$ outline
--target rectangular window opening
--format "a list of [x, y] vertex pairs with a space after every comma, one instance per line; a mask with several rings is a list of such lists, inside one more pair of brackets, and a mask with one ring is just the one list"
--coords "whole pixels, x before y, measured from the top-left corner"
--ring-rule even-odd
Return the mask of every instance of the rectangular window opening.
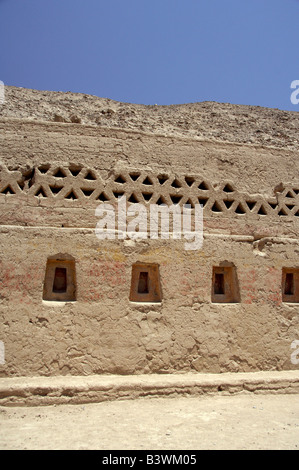
[[282, 268], [282, 301], [288, 303], [299, 303], [299, 268]]
[[48, 259], [45, 271], [45, 274], [42, 299], [48, 301], [55, 301], [57, 302], [76, 301], [76, 284], [75, 259], [57, 259], [53, 256]]
[[147, 294], [149, 293], [148, 276], [148, 272], [140, 272], [139, 276], [138, 287], [138, 293], [141, 294]]
[[157, 264], [145, 263], [135, 263], [132, 267], [132, 273], [130, 294], [129, 298], [131, 302], [162, 302], [162, 293], [161, 289], [159, 271], [159, 267]]
[[55, 272], [53, 284], [53, 293], [65, 293], [67, 290], [67, 273], [66, 268], [56, 267]]
[[217, 295], [223, 295], [225, 294], [224, 283], [224, 274], [222, 273], [215, 273], [214, 288], [214, 293]]
[[294, 295], [294, 274], [292, 273], [286, 273], [285, 282], [285, 289], [284, 294], [287, 295]]
[[232, 265], [233, 266], [217, 266], [213, 267], [212, 286], [211, 298], [212, 302], [219, 303], [236, 303], [240, 302], [240, 297], [238, 281], [236, 267]]

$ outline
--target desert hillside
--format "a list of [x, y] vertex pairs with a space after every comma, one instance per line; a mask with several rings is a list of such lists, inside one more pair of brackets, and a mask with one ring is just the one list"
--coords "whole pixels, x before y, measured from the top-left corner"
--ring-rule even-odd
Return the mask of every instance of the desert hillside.
[[113, 100], [79, 93], [46, 91], [41, 91], [15, 87], [5, 86], [5, 103], [0, 106], [0, 117], [27, 119], [43, 121], [63, 122], [113, 128], [114, 127], [175, 136], [187, 136], [212, 140], [289, 148], [299, 148], [299, 113], [295, 112], [244, 105], [225, 104], [213, 102], [204, 102], [174, 105], [143, 105], [118, 102]]

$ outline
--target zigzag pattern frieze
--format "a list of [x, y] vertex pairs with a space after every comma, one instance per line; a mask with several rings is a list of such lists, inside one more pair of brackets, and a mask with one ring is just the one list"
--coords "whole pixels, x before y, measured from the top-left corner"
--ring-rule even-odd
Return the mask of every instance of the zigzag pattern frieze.
[[232, 181], [223, 181], [215, 186], [211, 181], [199, 175], [176, 175], [150, 172], [146, 170], [128, 169], [117, 171], [111, 171], [108, 177], [100, 174], [97, 170], [79, 165], [60, 165], [42, 164], [35, 167], [19, 170], [9, 170], [5, 165], [1, 165], [0, 172], [0, 201], [7, 202], [6, 195], [18, 197], [24, 195], [42, 200], [48, 198], [52, 200], [54, 205], [66, 201], [82, 203], [90, 202], [96, 203], [107, 202], [116, 203], [120, 196], [125, 195], [129, 204], [140, 203], [145, 205], [154, 204], [164, 204], [168, 205], [177, 204], [194, 206], [199, 203], [204, 207], [204, 212], [208, 215], [243, 216], [249, 215], [287, 217], [299, 217], [299, 185], [281, 184], [273, 189], [273, 196], [267, 198], [260, 194], [250, 194], [240, 191]]

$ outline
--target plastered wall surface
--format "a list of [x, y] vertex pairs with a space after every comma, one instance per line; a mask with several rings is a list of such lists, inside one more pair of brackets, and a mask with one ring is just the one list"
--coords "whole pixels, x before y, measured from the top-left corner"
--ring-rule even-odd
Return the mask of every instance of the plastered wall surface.
[[[0, 202], [0, 338], [5, 347], [5, 360], [0, 365], [0, 376], [119, 374], [194, 372], [235, 372], [265, 370], [287, 370], [299, 368], [291, 360], [291, 343], [298, 338], [299, 307], [294, 286], [286, 286], [282, 276], [285, 269], [295, 273], [298, 268], [299, 181], [298, 176], [298, 113], [216, 104], [197, 104], [178, 107], [139, 107], [78, 95], [54, 94], [7, 87], [6, 101], [0, 114], [1, 143]], [[99, 240], [95, 232], [97, 223], [96, 208], [105, 203], [117, 210], [120, 195], [126, 196], [127, 208], [142, 204], [149, 214], [151, 205], [189, 204], [193, 210], [199, 202], [203, 207], [203, 244], [199, 250], [186, 250], [184, 239], [116, 239]], [[161, 299], [157, 302], [130, 301], [133, 265], [158, 266]], [[56, 301], [45, 295], [45, 281], [51, 291], [56, 266], [64, 276], [62, 260], [72, 267], [72, 277], [63, 281], [74, 285], [74, 295], [69, 301], [61, 285], [57, 283]], [[226, 280], [235, 294], [228, 299], [215, 296], [215, 273], [220, 274], [226, 270], [230, 273]], [[290, 301], [282, 301], [286, 290]], [[247, 132], [240, 124], [243, 118]]]

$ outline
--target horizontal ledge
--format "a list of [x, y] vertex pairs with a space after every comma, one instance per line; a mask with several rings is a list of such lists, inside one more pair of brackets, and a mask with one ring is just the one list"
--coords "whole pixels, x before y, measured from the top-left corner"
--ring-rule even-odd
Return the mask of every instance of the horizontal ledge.
[[31, 405], [31, 406], [74, 403], [73, 404], [108, 401], [122, 399], [134, 399], [146, 397], [181, 396], [201, 396], [211, 394], [223, 394], [230, 395], [238, 393], [283, 393], [294, 394], [299, 392], [299, 370], [289, 370], [287, 371], [264, 371], [244, 373], [226, 373], [220, 374], [190, 373], [127, 375], [96, 375], [82, 376], [22, 377], [0, 378], [0, 405], [14, 406]]
[[130, 305], [139, 306], [162, 306], [162, 302], [158, 302], [150, 301], [149, 302], [143, 301], [139, 302], [137, 301], [130, 301]]
[[[281, 242], [299, 243], [299, 238], [282, 237], [266, 237], [268, 236], [257, 238], [250, 235], [244, 235], [220, 233], [207, 233], [203, 232], [203, 238], [217, 238], [230, 239], [238, 241], [251, 242], [259, 242], [263, 241], [270, 242]], [[83, 227], [68, 227], [46, 226], [34, 226], [12, 225], [0, 225], [0, 232], [7, 233], [8, 230], [29, 231], [41, 231], [50, 230], [63, 231], [89, 233], [95, 234], [95, 228]], [[130, 238], [118, 238], [118, 233], [122, 233], [117, 231], [115, 233], [115, 239], [109, 239], [107, 238], [102, 241], [140, 241], [147, 240], [172, 241], [185, 242], [184, 235], [179, 239], [173, 238], [168, 239], [164, 239], [160, 237], [154, 239], [149, 236], [147, 238], [134, 240]]]
[[63, 306], [67, 304], [74, 304], [77, 302], [73, 300], [72, 301], [68, 301], [64, 300], [63, 301], [51, 300], [44, 300], [43, 298], [42, 303], [43, 305], [50, 306], [59, 307]]
[[[8, 117], [0, 116], [0, 124], [7, 124], [27, 126], [51, 128], [55, 129], [56, 128], [63, 132], [67, 128], [74, 131], [74, 134], [83, 129], [90, 133], [95, 135], [100, 134], [109, 135], [117, 133], [120, 134], [133, 135], [137, 136], [140, 135], [151, 138], [159, 138], [164, 140], [179, 141], [193, 141], [202, 144], [214, 145], [240, 148], [242, 147], [260, 149], [264, 150], [265, 146], [260, 142], [256, 142], [254, 143], [246, 141], [242, 142], [220, 139], [214, 136], [210, 136], [210, 137], [198, 135], [197, 131], [193, 131], [182, 134], [178, 134], [176, 131], [172, 133], [166, 132], [151, 132], [150, 130], [132, 129], [115, 126], [111, 127], [99, 125], [95, 123], [87, 123], [89, 124], [66, 122], [57, 122], [44, 119], [35, 119], [28, 117], [24, 118]], [[284, 146], [278, 146], [273, 144], [267, 144], [267, 149], [271, 150], [272, 149], [280, 153], [297, 152], [298, 150], [298, 145], [292, 145], [288, 147]]]

